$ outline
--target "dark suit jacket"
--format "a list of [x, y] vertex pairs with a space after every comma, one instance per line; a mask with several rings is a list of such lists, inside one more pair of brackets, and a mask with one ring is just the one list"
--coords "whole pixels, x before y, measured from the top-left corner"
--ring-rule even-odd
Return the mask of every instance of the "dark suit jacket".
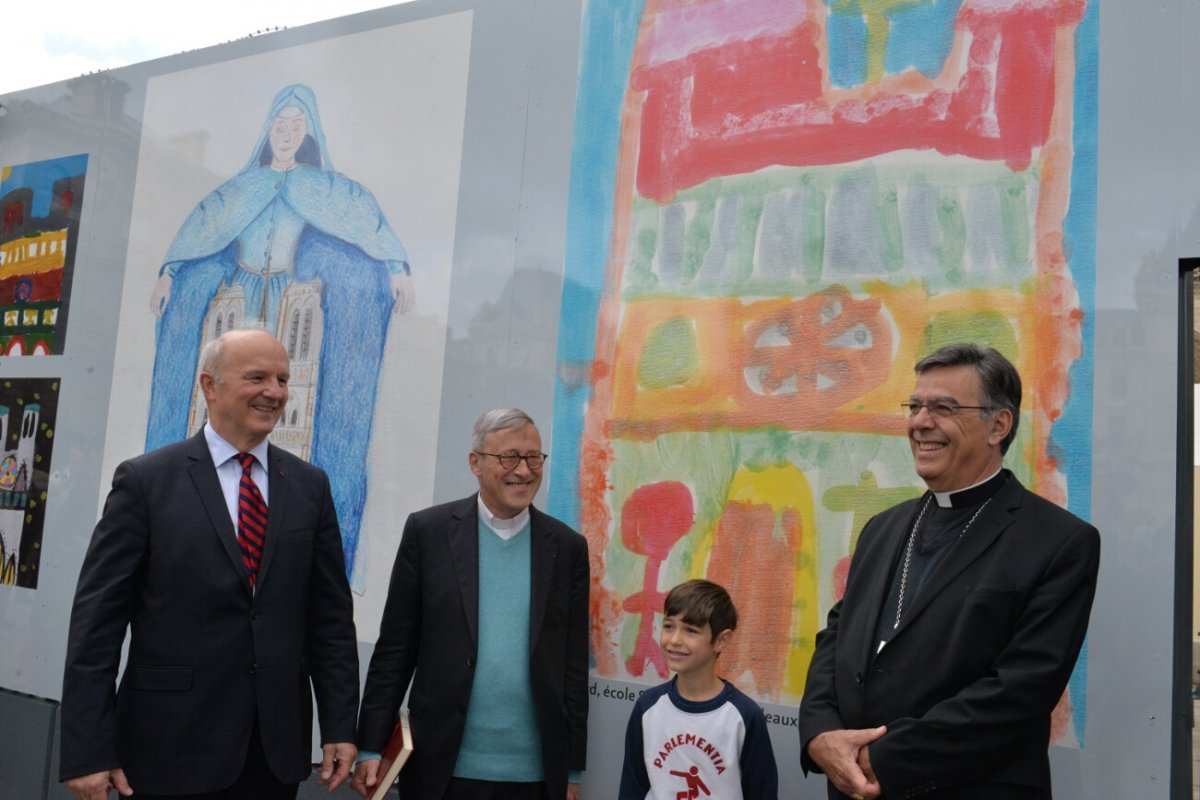
[[[358, 745], [363, 750], [381, 752], [395, 723], [399, 707], [411, 680], [409, 707], [415, 752], [400, 774], [400, 795], [415, 800], [442, 797], [456, 762], [474, 678], [477, 651], [479, 558], [477, 496], [473, 496], [411, 514], [406, 524], [393, 571], [379, 636], [369, 668], [360, 715]], [[589, 565], [586, 540], [561, 522], [531, 507], [531, 543], [530, 674], [541, 738], [545, 779], [551, 800], [565, 797], [568, 772], [585, 767], [587, 714]]]
[[[275, 447], [269, 447], [269, 521], [256, 591], [253, 595], [204, 434], [121, 463], [84, 561], [72, 613], [62, 701], [61, 779], [122, 767], [135, 791], [153, 794], [201, 793], [231, 785], [242, 768], [256, 716], [269, 768], [284, 782], [302, 781], [311, 773], [312, 686], [316, 691], [322, 739], [326, 742], [353, 741], [358, 693], [357, 645], [338, 524], [327, 478], [322, 471]], [[118, 692], [113, 693], [125, 628], [132, 630], [127, 664]]]
[[[889, 581], [913, 523], [918, 500], [906, 502], [875, 517], [865, 526], [852, 560], [844, 598], [829, 612], [827, 628], [819, 634], [800, 711], [799, 727], [804, 771], [816, 769], [804, 748], [819, 732], [888, 725], [886, 736], [869, 746], [870, 761], [887, 797], [971, 798], [1010, 797], [1015, 785], [1035, 796], [1051, 796], [1048, 751], [1051, 713], [1066, 686], [1084, 638], [1095, 588], [1099, 557], [1099, 536], [1096, 528], [1027, 490], [1011, 474], [988, 508], [930, 576], [912, 602], [890, 643], [877, 655], [876, 627]], [[830, 798], [845, 797], [830, 785]]]

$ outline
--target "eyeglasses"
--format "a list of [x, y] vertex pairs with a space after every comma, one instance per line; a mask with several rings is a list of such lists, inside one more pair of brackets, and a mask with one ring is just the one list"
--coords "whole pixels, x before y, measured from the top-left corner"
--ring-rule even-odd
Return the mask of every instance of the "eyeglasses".
[[516, 468], [519, 462], [524, 460], [530, 470], [537, 470], [541, 468], [548, 457], [548, 454], [540, 452], [535, 452], [522, 455], [515, 453], [506, 453], [500, 454], [488, 453], [481, 451], [474, 451], [479, 455], [496, 457], [500, 464], [504, 469], [509, 470]]
[[964, 410], [992, 411], [995, 407], [985, 406], [961, 405], [950, 401], [942, 400], [924, 403], [913, 400], [900, 403], [900, 409], [910, 417], [916, 417], [922, 408], [926, 408], [932, 416], [943, 418], [949, 418], [957, 415]]

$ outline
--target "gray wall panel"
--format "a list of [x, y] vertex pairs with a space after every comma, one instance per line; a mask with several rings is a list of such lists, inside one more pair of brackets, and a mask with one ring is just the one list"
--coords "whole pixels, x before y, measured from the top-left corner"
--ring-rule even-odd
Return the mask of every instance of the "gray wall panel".
[[6, 691], [0, 690], [0, 741], [4, 742], [4, 747], [0, 749], [0, 785], [6, 798], [25, 800], [42, 800], [46, 797], [48, 778], [44, 766], [50, 762], [57, 715], [57, 703]]

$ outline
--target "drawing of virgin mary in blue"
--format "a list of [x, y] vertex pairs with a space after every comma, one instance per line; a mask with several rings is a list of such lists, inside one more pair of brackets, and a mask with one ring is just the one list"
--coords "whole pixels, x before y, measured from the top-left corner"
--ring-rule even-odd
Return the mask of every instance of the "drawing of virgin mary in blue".
[[159, 316], [146, 446], [150, 450], [186, 437], [198, 358], [210, 305], [222, 287], [236, 287], [244, 299], [244, 318], [226, 326], [258, 324], [292, 346], [279, 327], [280, 304], [288, 287], [296, 282], [319, 281], [323, 321], [313, 415], [310, 460], [328, 473], [341, 527], [347, 570], [353, 575], [363, 509], [367, 494], [366, 459], [386, 336], [392, 312], [408, 311], [414, 299], [406, 251], [368, 189], [333, 170], [313, 91], [297, 83], [277, 93], [247, 164], [240, 172], [203, 199], [187, 217], [168, 250], [151, 298], [152, 311]]

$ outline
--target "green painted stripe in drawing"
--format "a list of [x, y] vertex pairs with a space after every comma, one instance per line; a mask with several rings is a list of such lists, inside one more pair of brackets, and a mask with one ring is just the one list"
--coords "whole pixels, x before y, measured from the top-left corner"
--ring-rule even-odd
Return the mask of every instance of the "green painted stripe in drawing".
[[880, 196], [880, 205], [881, 255], [885, 269], [891, 273], [896, 273], [904, 267], [903, 241], [901, 230], [897, 188], [893, 187], [881, 187]]
[[683, 284], [690, 284], [703, 266], [704, 257], [710, 245], [716, 201], [720, 195], [714, 193], [701, 199], [695, 204], [694, 213], [686, 229], [680, 279]]
[[1019, 174], [1010, 174], [997, 181], [1000, 198], [1001, 213], [1006, 245], [1006, 266], [1011, 270], [1018, 270], [1028, 265], [1032, 257], [1031, 249], [1030, 214], [1026, 184]]
[[960, 286], [965, 277], [964, 262], [966, 247], [966, 223], [960, 200], [953, 193], [943, 190], [939, 201], [937, 214], [941, 232], [941, 241], [939, 259], [944, 274], [951, 285]]
[[753, 275], [757, 240], [757, 233], [763, 211], [764, 203], [761, 195], [756, 194], [741, 198], [741, 204], [738, 211], [738, 225], [737, 244], [733, 262], [733, 277], [736, 282], [748, 279]]
[[810, 285], [818, 283], [821, 279], [824, 267], [827, 193], [823, 188], [815, 186], [806, 179], [804, 183], [808, 190], [803, 208], [801, 226], [803, 238], [801, 247], [802, 271], [805, 282]]

